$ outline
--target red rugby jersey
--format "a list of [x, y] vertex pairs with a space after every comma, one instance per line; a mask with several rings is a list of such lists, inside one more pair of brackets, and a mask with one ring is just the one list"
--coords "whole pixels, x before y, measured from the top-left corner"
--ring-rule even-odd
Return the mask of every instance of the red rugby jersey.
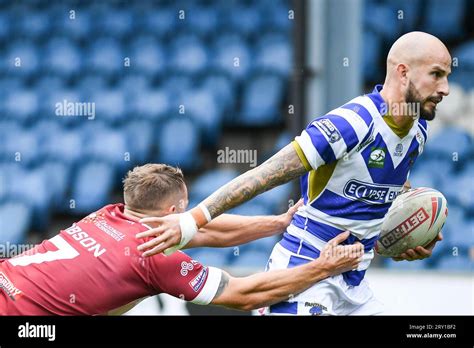
[[207, 304], [212, 300], [217, 290], [221, 276], [221, 271], [212, 267], [205, 267], [182, 252], [178, 251], [169, 256], [161, 254], [144, 259], [136, 247], [144, 241], [135, 237], [138, 232], [146, 231], [148, 227], [123, 214], [124, 204], [113, 204], [104, 207], [81, 220], [52, 238], [43, 242], [27, 252], [10, 259], [0, 261], [0, 314], [7, 315], [93, 315], [104, 314], [140, 298], [161, 293], [165, 293], [200, 304]]

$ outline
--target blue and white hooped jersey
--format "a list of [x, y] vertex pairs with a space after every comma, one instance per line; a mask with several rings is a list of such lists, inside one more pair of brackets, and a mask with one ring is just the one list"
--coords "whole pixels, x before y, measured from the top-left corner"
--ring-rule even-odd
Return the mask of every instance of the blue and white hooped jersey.
[[399, 138], [382, 118], [388, 108], [380, 94], [381, 85], [377, 85], [371, 94], [360, 96], [320, 117], [311, 122], [293, 143], [298, 155], [309, 171], [300, 179], [301, 189], [305, 204], [295, 215], [280, 244], [287, 249], [297, 254], [315, 259], [327, 241], [347, 230], [352, 231], [347, 243], [351, 244], [357, 240], [365, 245], [364, 259], [357, 270], [343, 274], [345, 281], [350, 285], [359, 285], [374, 255], [373, 247], [380, 232], [383, 219], [393, 201], [400, 192], [409, 175], [410, 168], [422, 152], [427, 138], [427, 122], [421, 119], [414, 120], [413, 125], [405, 137]]

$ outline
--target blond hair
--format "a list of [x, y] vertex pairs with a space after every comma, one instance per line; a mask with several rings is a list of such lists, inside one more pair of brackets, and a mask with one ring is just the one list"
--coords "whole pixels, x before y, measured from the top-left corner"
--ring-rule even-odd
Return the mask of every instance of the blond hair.
[[124, 190], [124, 200], [129, 209], [140, 211], [155, 211], [163, 208], [163, 202], [174, 195], [183, 191], [185, 186], [184, 177], [181, 169], [163, 164], [144, 164], [146, 165], [136, 167], [129, 171], [123, 180]]

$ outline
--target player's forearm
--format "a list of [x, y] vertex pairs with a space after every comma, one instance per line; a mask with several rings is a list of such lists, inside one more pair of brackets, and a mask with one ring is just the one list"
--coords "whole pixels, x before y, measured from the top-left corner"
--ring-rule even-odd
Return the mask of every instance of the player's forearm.
[[249, 200], [257, 195], [270, 189], [288, 182], [302, 175], [308, 171], [305, 168], [292, 145], [289, 144], [272, 157], [258, 167], [246, 172], [233, 180], [215, 192], [201, 203], [209, 210], [210, 218], [215, 218], [224, 212]]
[[222, 298], [215, 299], [212, 303], [243, 310], [250, 310], [271, 305], [272, 304], [287, 300], [293, 296], [307, 289], [315, 283], [324, 279], [331, 275], [330, 270], [322, 263], [317, 259], [308, 264], [290, 269], [274, 270], [264, 273], [260, 273], [243, 278], [234, 278], [230, 279], [227, 291], [223, 294]]
[[185, 248], [202, 247], [226, 247], [238, 245], [246, 243], [282, 232], [286, 227], [287, 224], [282, 215], [262, 216], [245, 216], [229, 214], [223, 214], [215, 219], [199, 230], [190, 242]]

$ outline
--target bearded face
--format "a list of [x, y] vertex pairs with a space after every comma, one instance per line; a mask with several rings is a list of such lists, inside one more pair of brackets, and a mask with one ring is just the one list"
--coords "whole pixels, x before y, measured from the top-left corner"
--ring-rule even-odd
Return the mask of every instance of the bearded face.
[[412, 103], [417, 106], [417, 110], [419, 110], [419, 117], [428, 121], [430, 121], [434, 119], [436, 115], [436, 105], [443, 99], [439, 96], [431, 96], [424, 98], [421, 95], [412, 82], [410, 81], [408, 89], [405, 96], [405, 103]]

